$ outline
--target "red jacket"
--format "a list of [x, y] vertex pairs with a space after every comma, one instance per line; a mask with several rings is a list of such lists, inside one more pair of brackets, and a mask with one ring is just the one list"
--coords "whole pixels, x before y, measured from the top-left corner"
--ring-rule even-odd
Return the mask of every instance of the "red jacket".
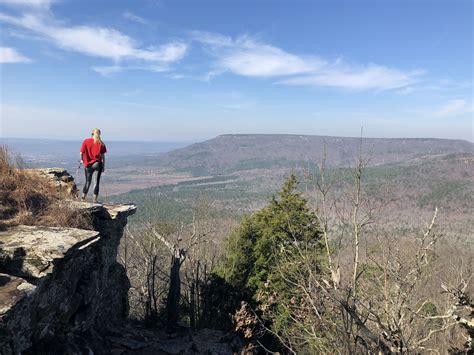
[[99, 142], [95, 143], [93, 138], [88, 138], [83, 141], [80, 152], [83, 153], [82, 158], [84, 166], [91, 166], [94, 162], [101, 161], [101, 155], [107, 152], [105, 144]]

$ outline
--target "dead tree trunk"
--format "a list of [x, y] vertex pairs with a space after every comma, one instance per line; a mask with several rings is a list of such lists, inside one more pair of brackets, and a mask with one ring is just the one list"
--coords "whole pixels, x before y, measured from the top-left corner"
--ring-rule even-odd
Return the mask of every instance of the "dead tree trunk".
[[181, 282], [180, 273], [181, 267], [185, 260], [186, 260], [187, 252], [195, 243], [197, 238], [194, 220], [193, 218], [193, 234], [191, 235], [189, 245], [184, 248], [180, 248], [179, 244], [180, 238], [173, 245], [153, 228], [151, 228], [156, 238], [160, 240], [170, 251], [172, 253], [170, 273], [168, 296], [166, 302], [167, 326], [168, 332], [173, 332], [176, 330], [177, 322], [179, 321], [180, 311], [181, 289]]
[[181, 290], [180, 268], [185, 259], [185, 255], [184, 250], [175, 247], [174, 254], [171, 261], [170, 278], [168, 295], [166, 304], [167, 316], [167, 328], [169, 332], [175, 331], [177, 323], [179, 319], [180, 308]]

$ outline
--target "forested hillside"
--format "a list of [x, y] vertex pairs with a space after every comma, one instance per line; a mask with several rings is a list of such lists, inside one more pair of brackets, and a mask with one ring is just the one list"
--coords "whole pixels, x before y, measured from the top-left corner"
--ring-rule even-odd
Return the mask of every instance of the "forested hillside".
[[[155, 205], [160, 204], [159, 214], [167, 218], [188, 218], [190, 208], [196, 200], [205, 197], [216, 215], [239, 220], [243, 215], [262, 207], [270, 196], [277, 191], [286, 177], [292, 172], [298, 175], [310, 198], [315, 193], [310, 177], [318, 172], [326, 151], [327, 173], [338, 178], [334, 188], [341, 194], [352, 178], [351, 169], [356, 163], [357, 150], [361, 143], [361, 139], [328, 137], [259, 135], [237, 136], [221, 136], [211, 140], [167, 153], [155, 162], [170, 175], [189, 174], [183, 181], [144, 189], [139, 189], [110, 198], [123, 200], [138, 201], [145, 208], [135, 218], [148, 218], [151, 210], [156, 213]], [[383, 216], [398, 215], [401, 224], [417, 223], [423, 211], [431, 211], [437, 206], [440, 210], [440, 218], [448, 218], [450, 227], [449, 232], [466, 236], [471, 230], [466, 226], [473, 221], [470, 211], [474, 208], [473, 192], [474, 158], [472, 151], [473, 144], [469, 142], [431, 139], [422, 140], [410, 139], [363, 139], [362, 144], [362, 153], [367, 160], [367, 167], [363, 183], [376, 198], [390, 199]], [[308, 149], [308, 141], [315, 145], [312, 151]], [[257, 137], [262, 137], [264, 142], [256, 141]], [[381, 149], [385, 154], [381, 154], [377, 149]], [[207, 158], [202, 158], [205, 151]], [[308, 159], [303, 158], [303, 151]], [[258, 156], [259, 160], [251, 160]]]
[[[289, 167], [295, 167], [318, 163], [326, 153], [327, 163], [332, 166], [346, 167], [352, 162], [359, 148], [361, 142], [361, 138], [313, 136], [307, 135], [222, 135], [213, 139], [192, 145], [166, 153], [155, 162], [161, 166], [173, 168], [180, 171], [190, 171], [197, 175], [218, 174], [262, 168]], [[472, 153], [474, 148], [472, 143], [460, 140], [430, 139], [401, 139], [363, 138], [362, 143], [363, 154], [370, 155], [370, 165], [385, 164], [402, 162], [422, 157], [456, 153]]]

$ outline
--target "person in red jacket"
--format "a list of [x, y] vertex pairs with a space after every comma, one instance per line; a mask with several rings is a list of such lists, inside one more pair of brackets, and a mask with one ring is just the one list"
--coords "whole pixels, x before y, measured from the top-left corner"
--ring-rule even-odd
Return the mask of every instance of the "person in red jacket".
[[105, 169], [105, 154], [107, 150], [105, 145], [101, 139], [101, 133], [100, 129], [96, 128], [92, 132], [92, 137], [84, 140], [80, 150], [80, 160], [84, 167], [86, 180], [83, 189], [82, 200], [85, 201], [88, 192], [91, 184], [94, 172], [97, 172], [95, 181], [93, 202], [97, 203], [99, 191], [100, 178]]

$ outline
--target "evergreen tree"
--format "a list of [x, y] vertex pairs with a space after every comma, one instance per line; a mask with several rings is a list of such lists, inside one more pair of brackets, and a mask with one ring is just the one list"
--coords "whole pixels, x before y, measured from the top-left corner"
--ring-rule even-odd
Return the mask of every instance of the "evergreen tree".
[[260, 315], [274, 331], [288, 333], [288, 329], [293, 326], [291, 320], [294, 316], [289, 309], [296, 295], [298, 299], [298, 292], [293, 284], [308, 276], [304, 273], [309, 269], [301, 266], [309, 263], [315, 272], [320, 272], [321, 258], [323, 251], [322, 237], [317, 217], [309, 208], [306, 200], [297, 189], [298, 184], [296, 176], [292, 174], [286, 181], [280, 191], [272, 197], [267, 206], [244, 219], [238, 229], [229, 236], [226, 246], [226, 255], [217, 272], [229, 284], [236, 289], [242, 290], [247, 299], [255, 308], [261, 310]]
[[232, 233], [228, 239], [226, 247], [227, 255], [218, 273], [235, 287], [247, 289], [252, 295], [269, 281], [277, 281], [279, 278], [274, 267], [280, 262], [279, 253], [291, 251], [296, 246], [304, 246], [306, 250], [309, 246], [313, 252], [318, 253], [322, 250], [321, 235], [317, 217], [308, 207], [306, 199], [297, 190], [298, 181], [293, 173], [286, 181], [277, 195], [272, 197], [268, 205], [261, 210], [245, 218], [238, 229]]

